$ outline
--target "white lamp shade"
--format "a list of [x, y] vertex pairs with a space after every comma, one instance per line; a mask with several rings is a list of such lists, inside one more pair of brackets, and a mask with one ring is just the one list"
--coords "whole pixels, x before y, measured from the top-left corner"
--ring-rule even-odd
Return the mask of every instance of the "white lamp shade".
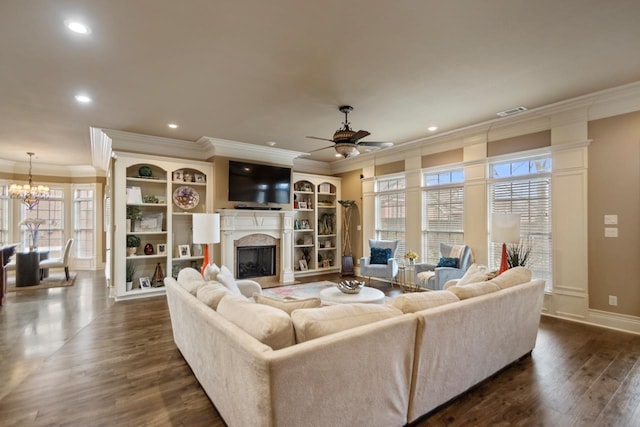
[[195, 213], [192, 217], [193, 231], [193, 243], [198, 244], [203, 244], [220, 243], [220, 214], [199, 214]]
[[520, 215], [518, 214], [492, 213], [491, 230], [491, 241], [498, 243], [520, 243]]

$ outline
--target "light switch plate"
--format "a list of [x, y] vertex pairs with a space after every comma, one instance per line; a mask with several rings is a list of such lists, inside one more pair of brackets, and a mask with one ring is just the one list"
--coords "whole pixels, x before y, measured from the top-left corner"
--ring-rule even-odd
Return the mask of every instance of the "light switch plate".
[[618, 228], [616, 227], [605, 227], [605, 237], [610, 237], [617, 238], [618, 236]]
[[604, 215], [604, 224], [607, 225], [617, 225], [618, 223], [618, 216], [616, 215]]

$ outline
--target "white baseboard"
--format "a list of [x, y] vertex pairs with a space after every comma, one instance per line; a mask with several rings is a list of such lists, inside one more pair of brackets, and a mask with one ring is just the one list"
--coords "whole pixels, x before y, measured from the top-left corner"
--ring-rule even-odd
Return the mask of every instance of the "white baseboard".
[[543, 312], [542, 314], [546, 316], [558, 318], [574, 322], [586, 324], [640, 335], [640, 317], [602, 311], [601, 310], [589, 309], [588, 312], [588, 316], [583, 320], [579, 320], [574, 317], [552, 314]]

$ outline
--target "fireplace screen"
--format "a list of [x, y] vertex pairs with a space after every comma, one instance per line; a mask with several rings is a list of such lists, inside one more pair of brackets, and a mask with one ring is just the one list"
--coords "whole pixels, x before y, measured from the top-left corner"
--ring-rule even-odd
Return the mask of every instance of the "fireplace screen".
[[236, 257], [237, 267], [237, 273], [238, 279], [246, 278], [270, 276], [275, 275], [276, 259], [276, 246], [245, 246], [243, 247], [237, 247]]

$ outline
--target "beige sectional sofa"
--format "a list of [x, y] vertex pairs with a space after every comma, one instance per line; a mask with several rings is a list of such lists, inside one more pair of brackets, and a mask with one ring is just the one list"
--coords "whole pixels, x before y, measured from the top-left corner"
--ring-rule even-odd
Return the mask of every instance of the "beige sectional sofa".
[[[244, 303], [243, 297], [224, 295], [208, 306], [198, 288], [215, 293], [220, 285], [184, 284], [168, 277], [165, 282], [174, 338], [177, 346], [228, 426], [401, 426], [414, 421], [531, 351], [534, 347], [542, 304], [544, 281], [535, 280], [513, 286], [499, 286], [499, 290], [461, 300], [451, 291], [403, 295], [393, 305], [375, 307], [359, 305], [297, 309], [290, 314], [276, 308], [256, 308]], [[282, 344], [289, 327], [294, 338], [294, 345]], [[246, 321], [253, 317], [252, 309], [259, 313], [255, 318], [260, 328], [252, 328]], [[277, 335], [276, 350], [263, 343]], [[290, 325], [281, 313], [291, 317]]]

